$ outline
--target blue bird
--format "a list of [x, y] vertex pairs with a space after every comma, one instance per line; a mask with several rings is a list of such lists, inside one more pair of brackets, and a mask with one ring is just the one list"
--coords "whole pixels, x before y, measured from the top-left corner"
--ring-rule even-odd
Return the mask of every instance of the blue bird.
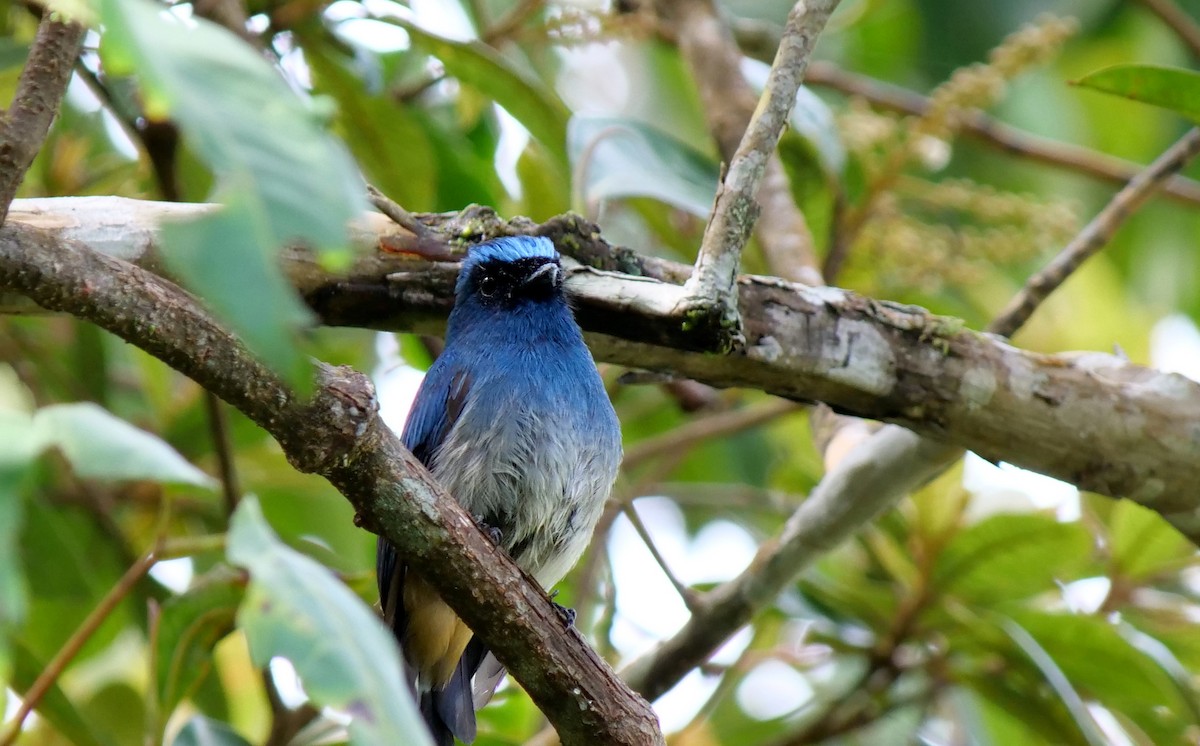
[[[545, 588], [555, 584], [575, 564], [588, 543], [616, 477], [622, 453], [619, 423], [565, 296], [559, 255], [547, 238], [509, 236], [472, 247], [461, 267], [443, 352], [427, 372], [403, 431], [402, 441], [469, 513], [499, 533], [499, 545]], [[470, 743], [476, 732], [475, 711], [490, 695], [504, 671], [427, 582], [407, 571], [391, 545], [381, 537], [377, 550], [377, 579], [384, 616], [400, 644], [418, 693], [422, 713], [438, 746], [449, 746], [455, 737]]]

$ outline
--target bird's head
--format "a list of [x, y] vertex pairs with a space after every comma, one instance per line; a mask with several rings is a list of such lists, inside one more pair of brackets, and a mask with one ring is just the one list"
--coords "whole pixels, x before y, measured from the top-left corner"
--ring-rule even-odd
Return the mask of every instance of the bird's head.
[[549, 239], [542, 237], [519, 236], [500, 238], [472, 247], [462, 264], [456, 287], [457, 303], [474, 302], [488, 308], [511, 308], [525, 302], [547, 301], [562, 297], [563, 273], [558, 253]]

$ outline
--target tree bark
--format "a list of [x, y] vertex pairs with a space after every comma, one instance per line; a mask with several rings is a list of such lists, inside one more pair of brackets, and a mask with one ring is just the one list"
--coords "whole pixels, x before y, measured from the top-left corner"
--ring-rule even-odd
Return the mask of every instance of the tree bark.
[[[692, 335], [677, 310], [690, 268], [644, 257], [604, 243], [595, 227], [572, 216], [537, 226], [524, 222], [510, 224], [478, 210], [429, 219], [446, 223], [445, 235], [458, 235], [467, 222], [483, 233], [535, 232], [552, 236], [561, 250], [593, 268], [575, 267], [569, 280], [580, 320], [597, 360], [682, 375], [711, 385], [753, 388], [796, 400], [825, 402], [840, 412], [895, 423], [943, 442], [967, 448], [990, 460], [1010, 462], [1112, 497], [1129, 497], [1162, 514], [1194, 542], [1200, 540], [1200, 431], [1200, 385], [1179, 375], [1159, 372], [1108, 354], [1093, 352], [1046, 355], [1020, 350], [995, 337], [965, 329], [959, 320], [934, 316], [924, 309], [870, 299], [839, 289], [816, 289], [771, 278], [744, 276], [739, 279], [739, 304], [748, 345], [731, 355], [712, 355], [705, 339]], [[326, 324], [438, 334], [451, 307], [455, 265], [424, 262], [394, 252], [415, 244], [411, 235], [377, 215], [368, 215], [352, 231], [362, 257], [346, 275], [332, 276], [303, 251], [288, 251], [284, 264], [295, 285]], [[159, 220], [213, 208], [103, 198], [15, 201], [9, 221], [44, 227], [59, 238], [79, 240], [94, 248], [154, 267], [155, 230]]]

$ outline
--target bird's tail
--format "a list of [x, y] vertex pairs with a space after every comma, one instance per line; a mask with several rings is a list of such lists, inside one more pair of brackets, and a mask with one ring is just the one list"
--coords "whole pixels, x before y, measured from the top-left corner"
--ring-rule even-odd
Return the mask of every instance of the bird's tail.
[[[476, 693], [473, 688], [472, 679], [485, 660], [495, 661], [484, 644], [476, 638], [472, 638], [458, 662], [453, 674], [444, 687], [421, 693], [420, 698], [420, 710], [433, 738], [435, 746], [452, 746], [455, 738], [470, 744], [476, 736]], [[497, 677], [491, 688], [499, 681]]]

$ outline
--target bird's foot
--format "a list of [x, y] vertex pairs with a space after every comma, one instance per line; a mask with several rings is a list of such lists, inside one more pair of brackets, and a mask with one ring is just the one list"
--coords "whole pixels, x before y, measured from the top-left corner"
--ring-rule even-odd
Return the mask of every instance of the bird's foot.
[[564, 623], [569, 628], [574, 627], [577, 616], [576, 610], [562, 605], [553, 600], [558, 594], [558, 590], [554, 590], [550, 595], [551, 602], [556, 611]]
[[500, 529], [487, 523], [482, 515], [474, 515], [473, 517], [479, 529], [489, 537], [493, 544], [499, 546], [503, 536]]

